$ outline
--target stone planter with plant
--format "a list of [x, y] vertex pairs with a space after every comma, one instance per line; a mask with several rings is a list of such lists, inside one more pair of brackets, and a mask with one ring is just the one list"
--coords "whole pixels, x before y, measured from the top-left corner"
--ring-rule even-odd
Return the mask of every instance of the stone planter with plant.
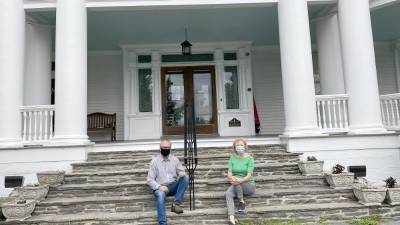
[[298, 165], [300, 170], [303, 175], [321, 175], [323, 172], [323, 161], [318, 161], [316, 157], [314, 156], [308, 156], [307, 159], [307, 161], [302, 161], [298, 162]]
[[396, 186], [397, 182], [393, 177], [390, 177], [385, 180], [387, 190], [386, 199], [385, 201], [389, 204], [392, 205], [400, 205], [400, 187]]
[[45, 171], [47, 172], [43, 172], [37, 173], [37, 177], [40, 184], [43, 185], [47, 185], [51, 187], [55, 187], [60, 185], [63, 183], [65, 174], [65, 171]]
[[384, 201], [386, 196], [387, 188], [383, 187], [379, 187], [371, 185], [365, 180], [363, 182], [362, 180], [358, 182], [360, 183], [355, 183], [353, 187], [353, 191], [355, 196], [358, 200], [358, 202], [364, 205], [369, 206], [380, 206], [383, 202]]
[[35, 185], [29, 185], [15, 188], [14, 192], [16, 197], [21, 200], [32, 200], [41, 201], [45, 199], [49, 190], [49, 186], [45, 185], [33, 184]]
[[21, 221], [26, 219], [30, 217], [36, 205], [36, 201], [34, 200], [18, 200], [14, 201], [2, 204], [2, 212], [5, 217], [8, 221]]
[[354, 173], [344, 172], [345, 167], [339, 164], [336, 164], [332, 169], [332, 173], [330, 173], [326, 174], [326, 179], [329, 184], [331, 188], [337, 189], [346, 188], [351, 188], [354, 182]]

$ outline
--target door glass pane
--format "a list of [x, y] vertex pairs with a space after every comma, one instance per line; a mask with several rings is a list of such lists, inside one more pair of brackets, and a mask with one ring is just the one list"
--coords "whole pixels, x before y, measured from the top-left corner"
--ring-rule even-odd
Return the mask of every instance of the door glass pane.
[[212, 124], [212, 119], [213, 115], [212, 114], [213, 110], [212, 97], [212, 86], [211, 75], [210, 71], [193, 71], [193, 83], [194, 91], [193, 89], [195, 106], [196, 121], [197, 125], [205, 125]]
[[139, 69], [138, 73], [139, 87], [139, 112], [152, 112], [152, 91], [153, 87], [152, 82], [152, 70], [150, 69]]
[[237, 67], [235, 66], [227, 66], [229, 67], [225, 67], [225, 76], [224, 81], [225, 91], [226, 105], [226, 109], [239, 109], [239, 101], [238, 84], [238, 80]]
[[166, 101], [166, 127], [180, 127], [184, 126], [184, 103], [185, 99], [184, 92], [184, 76], [182, 72], [175, 73], [170, 73], [165, 75], [165, 79]]

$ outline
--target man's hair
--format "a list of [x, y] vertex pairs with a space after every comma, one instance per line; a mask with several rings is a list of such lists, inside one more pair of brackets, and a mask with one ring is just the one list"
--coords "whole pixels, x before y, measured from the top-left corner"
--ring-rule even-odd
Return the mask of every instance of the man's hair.
[[162, 142], [168, 142], [171, 146], [172, 144], [172, 143], [168, 138], [162, 137], [160, 140], [160, 146]]

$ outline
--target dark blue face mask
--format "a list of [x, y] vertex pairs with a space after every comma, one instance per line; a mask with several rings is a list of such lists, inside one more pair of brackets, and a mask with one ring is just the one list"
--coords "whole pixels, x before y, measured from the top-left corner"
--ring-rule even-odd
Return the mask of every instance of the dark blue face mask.
[[161, 152], [161, 154], [165, 157], [169, 155], [171, 150], [170, 148], [160, 148]]

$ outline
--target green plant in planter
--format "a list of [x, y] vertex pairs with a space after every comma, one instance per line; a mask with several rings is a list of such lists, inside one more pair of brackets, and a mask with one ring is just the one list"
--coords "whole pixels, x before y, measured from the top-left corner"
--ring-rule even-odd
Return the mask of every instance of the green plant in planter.
[[307, 161], [318, 161], [316, 157], [314, 156], [308, 156], [307, 159]]
[[385, 180], [384, 180], [386, 184], [386, 187], [389, 188], [395, 188], [397, 182], [396, 179], [392, 178], [394, 177], [390, 177], [388, 178]]
[[332, 169], [332, 174], [339, 174], [343, 173], [343, 172], [345, 168], [345, 167], [339, 164], [336, 164]]

